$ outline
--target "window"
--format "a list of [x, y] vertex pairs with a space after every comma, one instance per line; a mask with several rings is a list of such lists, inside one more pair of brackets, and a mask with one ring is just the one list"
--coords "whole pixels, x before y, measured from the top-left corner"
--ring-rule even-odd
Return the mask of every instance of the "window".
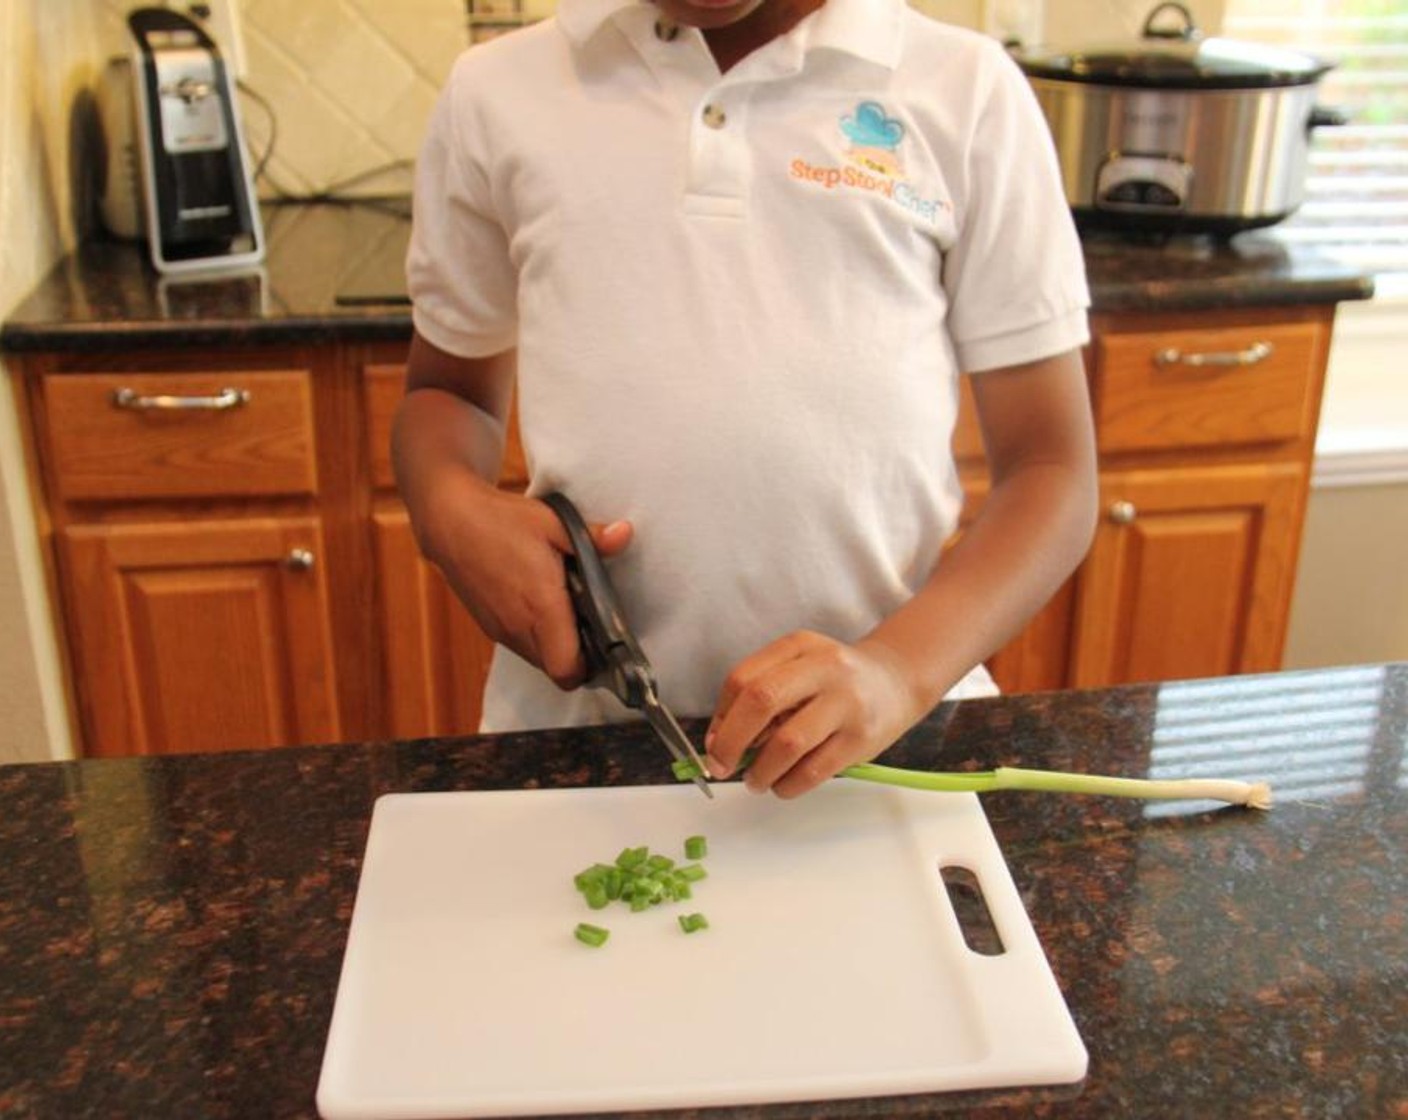
[[1408, 15], [1402, 0], [1229, 0], [1223, 31], [1230, 37], [1291, 46], [1338, 64], [1321, 82], [1319, 104], [1345, 112], [1349, 124], [1317, 129], [1313, 136], [1306, 200], [1299, 212], [1276, 229], [1284, 240], [1311, 245], [1353, 265], [1372, 270], [1396, 286], [1408, 278]]

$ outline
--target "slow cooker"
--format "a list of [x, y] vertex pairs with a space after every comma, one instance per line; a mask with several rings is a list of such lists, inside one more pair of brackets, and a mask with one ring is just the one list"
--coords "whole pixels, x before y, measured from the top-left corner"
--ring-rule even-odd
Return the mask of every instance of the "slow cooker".
[[1298, 52], [1226, 38], [1204, 37], [1183, 3], [1161, 3], [1148, 14], [1139, 42], [1016, 55], [1034, 90], [1054, 136], [1068, 200], [1081, 227], [1164, 233], [1206, 233], [1224, 237], [1284, 220], [1304, 199], [1311, 133], [1318, 127], [1345, 123], [1343, 114], [1317, 105], [1318, 83], [1333, 64]]

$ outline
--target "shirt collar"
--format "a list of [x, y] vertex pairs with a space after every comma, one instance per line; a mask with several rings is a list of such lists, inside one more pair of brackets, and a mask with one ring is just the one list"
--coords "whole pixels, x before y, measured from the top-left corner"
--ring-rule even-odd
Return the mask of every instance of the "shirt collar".
[[905, 0], [826, 0], [825, 4], [802, 26], [807, 36], [806, 49], [826, 48], [848, 53], [888, 69], [894, 69], [900, 60], [903, 20], [906, 9]]
[[629, 9], [644, 8], [650, 6], [638, 0], [560, 0], [555, 15], [556, 21], [574, 45], [579, 47], [585, 45], [601, 27], [618, 13]]
[[[823, 48], [846, 52], [891, 70], [898, 64], [901, 46], [901, 30], [906, 0], [826, 0], [825, 4], [788, 34], [802, 36], [801, 50]], [[649, 9], [653, 6], [643, 0], [560, 0], [556, 15], [557, 22], [575, 46], [583, 46], [605, 24], [621, 13], [634, 9]]]

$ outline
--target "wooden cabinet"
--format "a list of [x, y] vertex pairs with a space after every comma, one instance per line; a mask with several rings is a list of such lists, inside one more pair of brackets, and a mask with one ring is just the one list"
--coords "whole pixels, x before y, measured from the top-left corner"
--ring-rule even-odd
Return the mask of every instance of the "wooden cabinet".
[[326, 585], [317, 559], [325, 554], [317, 520], [312, 518], [246, 518], [226, 520], [72, 526], [61, 532], [59, 554], [65, 571], [74, 658], [83, 686], [78, 693], [90, 755], [125, 755], [263, 747], [338, 740], [340, 733]]
[[[371, 520], [376, 576], [378, 614], [382, 627], [385, 672], [383, 697], [390, 735], [400, 738], [473, 733], [479, 726], [482, 694], [493, 646], [439, 573], [419, 552], [406, 510], [397, 497], [390, 455], [391, 428], [396, 407], [404, 392], [405, 367], [398, 363], [370, 364], [365, 371], [367, 453], [375, 499]], [[514, 413], [499, 482], [502, 487], [521, 491], [527, 484], [527, 472]]]
[[315, 394], [313, 355], [271, 351], [234, 362], [201, 355], [194, 362], [164, 353], [118, 358], [51, 355], [27, 361], [22, 393], [32, 418], [31, 445], [44, 497], [40, 520], [52, 536], [53, 577], [72, 674], [72, 705], [84, 754], [102, 756], [255, 748], [341, 740], [347, 729], [340, 697], [324, 506], [340, 489], [321, 487]]
[[[1077, 573], [1018, 638], [990, 661], [990, 669], [1004, 691], [1095, 686], [1273, 670], [1280, 666], [1298, 553], [1333, 316], [1333, 306], [1093, 316], [1093, 341], [1086, 355], [1100, 459], [1101, 520], [1091, 550]], [[969, 393], [964, 392], [954, 445], [971, 499], [982, 496], [981, 446]]]
[[1090, 554], [1078, 574], [1067, 685], [1080, 687], [1274, 670], [1280, 666], [1298, 555], [1334, 309], [1328, 306], [1096, 318], [1092, 362], [1092, 394], [1101, 466], [1102, 519]]
[[1303, 477], [1294, 465], [1276, 464], [1103, 473], [1102, 496], [1105, 514], [1079, 577], [1069, 681], [1076, 687], [1275, 670], [1279, 665], [1284, 633], [1284, 604], [1299, 547], [1298, 512]]
[[[404, 388], [404, 343], [333, 343], [302, 346], [253, 345], [209, 351], [27, 355], [16, 379], [72, 681], [78, 737], [86, 754], [124, 754], [462, 733], [476, 729], [491, 646], [436, 570], [421, 558], [396, 489], [389, 454], [391, 420]], [[1095, 315], [1087, 362], [1100, 452], [1102, 521], [1088, 559], [1031, 624], [989, 663], [1004, 691], [1021, 691], [1275, 669], [1279, 664], [1296, 563], [1334, 306], [1326, 305], [1182, 313]], [[973, 514], [986, 490], [980, 437], [966, 388], [953, 443]], [[511, 441], [500, 485], [521, 489], [527, 471], [516, 438]]]
[[454, 595], [444, 577], [420, 555], [406, 511], [398, 505], [387, 505], [373, 513], [379, 616], [384, 637], [386, 706], [389, 734], [401, 738], [472, 733], [479, 725], [482, 693], [493, 646]]

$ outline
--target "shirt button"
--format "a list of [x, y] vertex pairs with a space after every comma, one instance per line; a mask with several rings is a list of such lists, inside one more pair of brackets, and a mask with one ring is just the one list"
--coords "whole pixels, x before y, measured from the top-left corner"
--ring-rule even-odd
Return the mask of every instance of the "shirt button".
[[720, 106], [711, 103], [704, 106], [702, 112], [703, 123], [710, 128], [715, 129], [723, 128], [727, 120], [725, 112]]
[[655, 37], [664, 42], [673, 42], [678, 36], [680, 30], [678, 25], [661, 18], [656, 20], [654, 27]]

